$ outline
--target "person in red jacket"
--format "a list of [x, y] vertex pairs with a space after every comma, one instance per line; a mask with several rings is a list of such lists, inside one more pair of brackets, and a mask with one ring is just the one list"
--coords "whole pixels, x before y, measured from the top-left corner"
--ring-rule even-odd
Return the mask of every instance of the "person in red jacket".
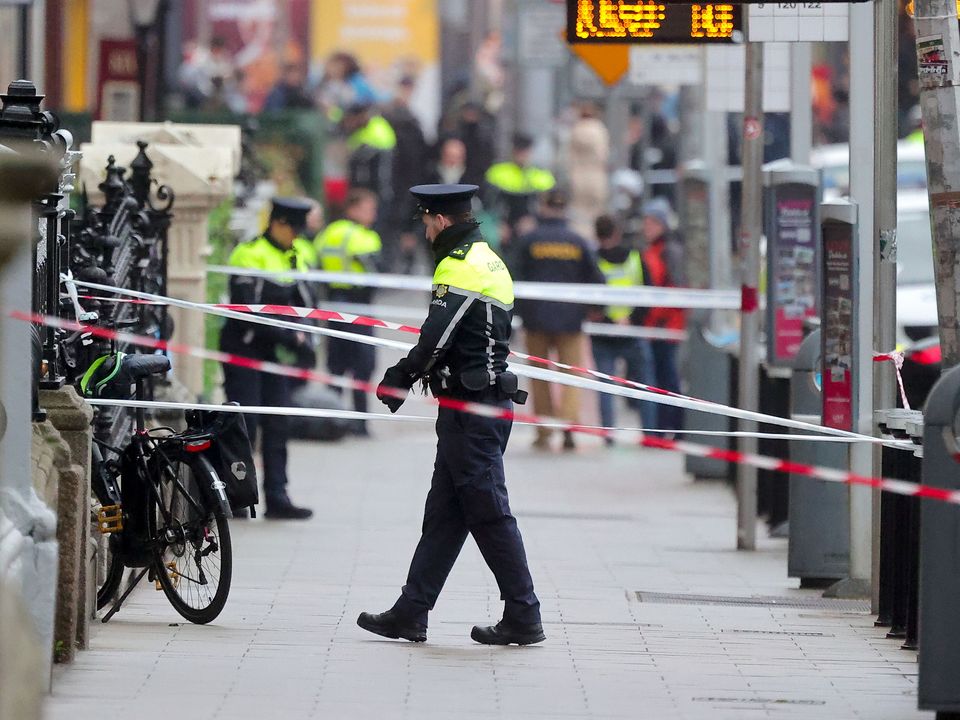
[[[665, 198], [654, 198], [643, 207], [643, 232], [646, 244], [642, 257], [647, 272], [646, 284], [658, 287], [683, 287], [685, 283], [683, 248], [679, 237], [670, 230], [671, 207]], [[674, 392], [681, 392], [677, 342], [654, 339], [651, 343], [656, 386]], [[685, 327], [684, 310], [677, 308], [651, 307], [645, 315], [643, 324], [648, 327], [681, 330]], [[678, 432], [682, 429], [683, 420], [681, 408], [658, 403], [656, 428]]]

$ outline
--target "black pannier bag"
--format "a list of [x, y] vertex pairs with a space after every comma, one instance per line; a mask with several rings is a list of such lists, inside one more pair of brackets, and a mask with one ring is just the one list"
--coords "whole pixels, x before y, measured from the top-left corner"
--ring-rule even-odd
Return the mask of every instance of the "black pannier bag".
[[147, 483], [140, 474], [134, 444], [130, 443], [121, 456], [121, 485], [120, 492], [123, 511], [123, 530], [117, 536], [119, 540], [116, 549], [126, 567], [133, 568], [148, 567], [154, 560], [153, 547], [150, 541], [149, 529], [147, 525], [147, 510], [150, 490]]
[[[249, 507], [251, 517], [255, 517], [255, 507], [259, 500], [257, 474], [244, 416], [240, 413], [199, 410], [188, 412], [186, 418], [190, 429], [210, 435], [212, 439], [211, 447], [203, 452], [224, 484], [226, 493], [231, 509], [234, 513]], [[237, 406], [237, 402], [226, 404]]]

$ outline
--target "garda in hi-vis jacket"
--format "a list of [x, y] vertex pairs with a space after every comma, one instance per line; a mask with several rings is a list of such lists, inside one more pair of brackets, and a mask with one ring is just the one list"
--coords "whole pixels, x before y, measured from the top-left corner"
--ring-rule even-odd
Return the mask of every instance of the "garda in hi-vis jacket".
[[347, 140], [347, 146], [349, 153], [347, 174], [350, 186], [368, 189], [377, 195], [382, 206], [389, 206], [393, 199], [393, 155], [396, 145], [396, 135], [392, 127], [382, 116], [377, 115], [370, 118], [366, 124], [352, 133]]
[[[251, 241], [239, 244], [230, 256], [228, 264], [235, 267], [273, 272], [293, 271], [304, 272], [309, 270], [309, 261], [313, 256], [313, 249], [307, 240], [296, 237], [291, 248], [285, 250], [264, 235]], [[278, 347], [291, 349], [297, 346], [294, 331], [267, 325], [248, 323], [228, 318], [222, 330], [220, 346], [223, 351], [269, 360], [279, 359], [276, 353]], [[234, 304], [265, 304], [313, 306], [313, 299], [307, 286], [304, 282], [278, 276], [274, 278], [237, 276], [230, 278], [230, 302]]]
[[[634, 249], [629, 251], [624, 259], [620, 262], [606, 258], [602, 252], [598, 258], [598, 265], [606, 280], [607, 285], [615, 287], [629, 287], [640, 286], [644, 284], [644, 271], [640, 252]], [[635, 312], [631, 306], [609, 306], [605, 308], [605, 316], [609, 321], [617, 323], [627, 319]]]
[[[372, 273], [378, 270], [378, 259], [382, 249], [381, 238], [377, 232], [349, 219], [341, 219], [331, 224], [321, 233], [317, 235], [314, 245], [320, 269], [330, 272]], [[330, 283], [331, 297], [351, 302], [368, 303], [372, 298], [372, 288], [359, 287], [346, 283]]]
[[486, 390], [497, 383], [498, 377], [506, 371], [514, 296], [512, 278], [504, 263], [488, 245], [474, 223], [461, 223], [444, 229], [434, 243], [437, 264], [433, 279], [432, 301], [417, 344], [398, 365], [412, 385], [415, 380], [428, 377], [433, 394], [455, 395]]
[[488, 204], [495, 209], [503, 220], [512, 225], [525, 215], [536, 214], [536, 200], [539, 194], [551, 189], [557, 184], [551, 171], [531, 166], [521, 166], [511, 160], [492, 165], [485, 174], [485, 180], [488, 186]]

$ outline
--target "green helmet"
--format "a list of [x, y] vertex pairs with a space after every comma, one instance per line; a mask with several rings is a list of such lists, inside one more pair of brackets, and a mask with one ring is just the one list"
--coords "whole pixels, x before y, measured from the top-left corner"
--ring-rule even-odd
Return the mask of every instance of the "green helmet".
[[118, 351], [101, 356], [94, 361], [84, 374], [80, 381], [80, 390], [85, 397], [106, 397], [105, 393], [109, 388], [110, 382], [115, 379], [120, 372], [126, 354]]

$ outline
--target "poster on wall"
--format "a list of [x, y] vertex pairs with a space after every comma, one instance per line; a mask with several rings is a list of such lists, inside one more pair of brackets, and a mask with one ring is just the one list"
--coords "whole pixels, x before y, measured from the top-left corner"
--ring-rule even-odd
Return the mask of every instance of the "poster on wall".
[[[343, 104], [372, 95], [379, 100], [390, 99], [402, 77], [414, 82], [410, 106], [428, 135], [438, 124], [440, 90], [439, 45], [439, 22], [436, 0], [352, 0], [342, 3], [331, 0], [314, 4], [310, 27], [311, 75], [324, 78], [321, 101], [325, 104]], [[359, 69], [359, 75], [346, 75], [344, 69]]]
[[[280, 104], [290, 106], [276, 109], [288, 109], [313, 103], [309, 63], [311, 0], [185, 0], [183, 8], [183, 54], [177, 76], [177, 83], [187, 109], [234, 114], [258, 113]], [[318, 7], [327, 3], [313, 3]], [[287, 86], [294, 89], [284, 92]]]
[[773, 185], [768, 189], [766, 234], [768, 239], [767, 268], [768, 286], [767, 325], [769, 329], [768, 362], [774, 366], [789, 367], [795, 357], [804, 338], [804, 320], [818, 315], [818, 201], [819, 189], [816, 184], [791, 182]]
[[102, 120], [134, 122], [140, 119], [140, 85], [138, 69], [137, 47], [134, 41], [123, 39], [101, 39], [99, 45], [96, 118]]

